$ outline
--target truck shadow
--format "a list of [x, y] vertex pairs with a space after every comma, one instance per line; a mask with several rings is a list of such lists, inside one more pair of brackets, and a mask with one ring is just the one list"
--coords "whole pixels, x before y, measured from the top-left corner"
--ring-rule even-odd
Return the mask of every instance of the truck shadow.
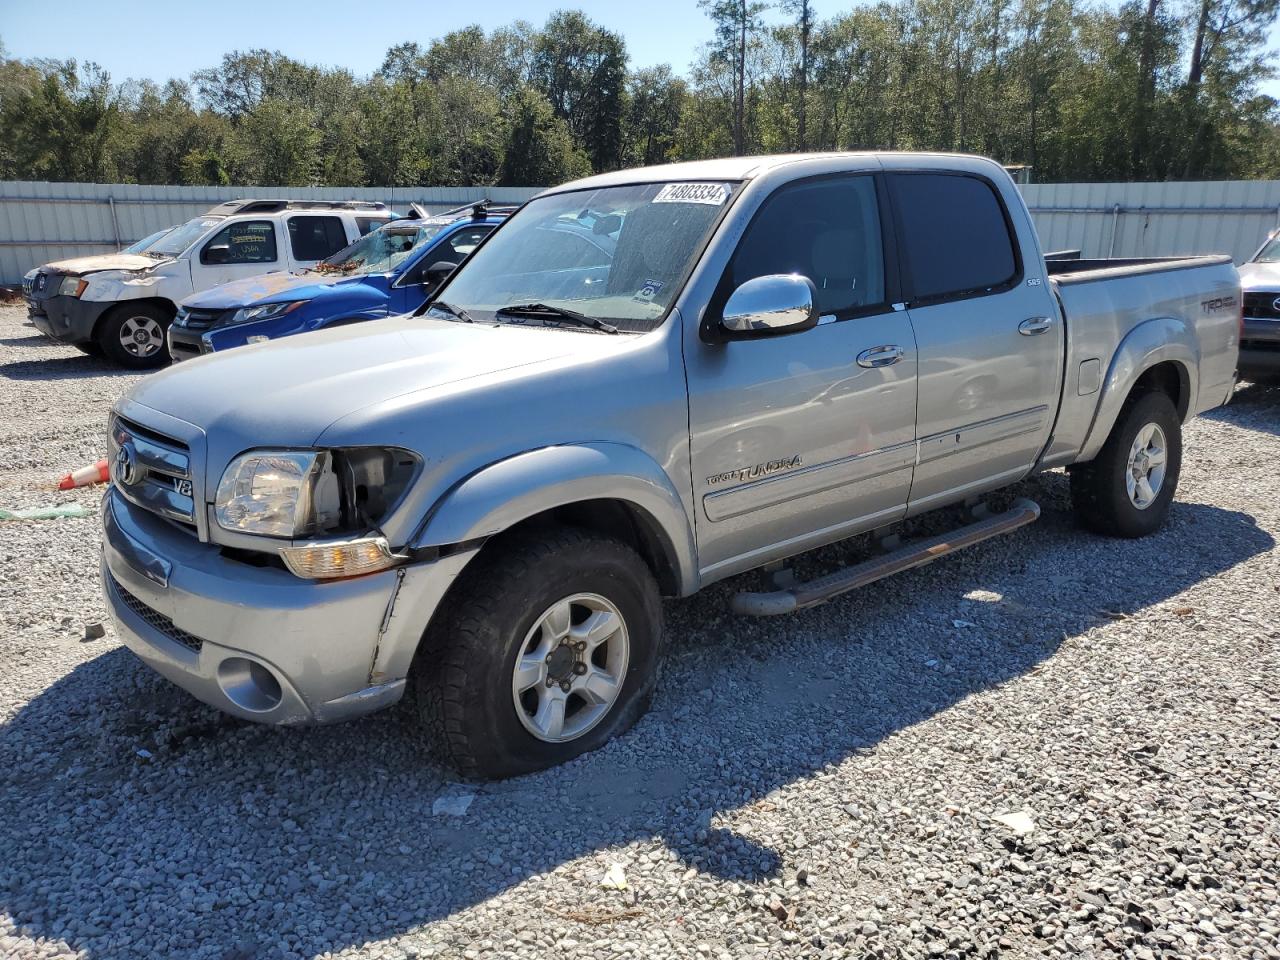
[[1280, 436], [1280, 383], [1247, 382], [1238, 386], [1227, 406], [1219, 407], [1200, 415], [1204, 418], [1234, 425], [1246, 429], [1253, 429]]
[[[1165, 530], [1142, 545], [1092, 537], [1076, 528], [1065, 508], [1065, 477], [1050, 473], [1009, 492], [1039, 499], [1047, 512], [1029, 529], [783, 620], [741, 620], [727, 613], [729, 594], [755, 584], [752, 574], [667, 606], [669, 656], [654, 708], [633, 731], [594, 753], [554, 770], [497, 784], [459, 784], [415, 748], [408, 719], [393, 712], [344, 727], [283, 731], [228, 720], [155, 677], [121, 648], [87, 662], [37, 696], [0, 731], [0, 765], [7, 815], [0, 822], [0, 907], [27, 936], [65, 942], [93, 959], [164, 955], [170, 933], [182, 944], [216, 945], [215, 958], [309, 956], [408, 933], [593, 852], [639, 841], [696, 870], [739, 881], [756, 881], [799, 866], [727, 822], [781, 787], [800, 782], [977, 692], [1017, 679], [1051, 657], [1063, 642], [1116, 618], [1149, 608], [1274, 546], [1248, 515], [1179, 501]], [[475, 798], [462, 818], [431, 814], [436, 797], [466, 792]], [[548, 899], [537, 886], [532, 896], [552, 911], [583, 907]], [[838, 563], [848, 546], [823, 551], [812, 562]], [[1135, 550], [1162, 562], [1133, 564]]]

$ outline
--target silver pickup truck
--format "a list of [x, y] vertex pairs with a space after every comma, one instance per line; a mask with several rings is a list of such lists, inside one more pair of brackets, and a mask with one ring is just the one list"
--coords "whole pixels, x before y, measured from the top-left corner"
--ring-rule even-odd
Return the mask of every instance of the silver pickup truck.
[[[764, 567], [732, 600], [739, 614], [786, 614], [1032, 521], [1039, 507], [1025, 499], [995, 510], [979, 498], [1045, 469], [1067, 466], [1077, 511], [1089, 528], [1129, 538], [1152, 533], [1164, 521], [1178, 480], [1183, 422], [1227, 401], [1234, 385], [1241, 313], [1239, 280], [1229, 258], [1046, 262], [1017, 188], [997, 163], [968, 156], [864, 153], [726, 159], [605, 174], [545, 191], [492, 233], [419, 313], [210, 356], [146, 378], [115, 405], [109, 431], [113, 482], [105, 498], [103, 583], [120, 637], [148, 664], [207, 703], [244, 718], [280, 724], [336, 721], [387, 706], [409, 693], [423, 732], [468, 776], [502, 777], [546, 767], [598, 746], [636, 721], [652, 694], [663, 646], [661, 596], [684, 597], [727, 577]], [[883, 547], [864, 562], [803, 582], [777, 568], [789, 556], [869, 531]], [[897, 521], [948, 506], [959, 518], [953, 531], [895, 543]], [[610, 242], [595, 244], [556, 228], [569, 220]]]

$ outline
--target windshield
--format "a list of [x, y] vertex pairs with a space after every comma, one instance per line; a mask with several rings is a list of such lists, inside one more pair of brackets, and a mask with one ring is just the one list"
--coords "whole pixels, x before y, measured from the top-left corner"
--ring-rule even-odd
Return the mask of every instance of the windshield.
[[200, 217], [191, 220], [173, 229], [145, 250], [147, 256], [175, 256], [182, 253], [204, 234], [207, 230], [220, 222], [223, 217]]
[[440, 297], [451, 307], [461, 309], [478, 320], [519, 323], [556, 323], [556, 318], [540, 310], [538, 318], [502, 312], [505, 307], [535, 304], [570, 310], [608, 322], [627, 332], [651, 331], [665, 315], [732, 192], [733, 184], [717, 183], [636, 184], [552, 195], [530, 201], [485, 243], [448, 282]]
[[1280, 235], [1267, 241], [1259, 252], [1255, 257], [1253, 262], [1275, 262], [1280, 261]]
[[315, 271], [331, 273], [338, 272], [348, 275], [366, 275], [391, 272], [418, 246], [439, 234], [451, 221], [436, 222], [428, 220], [392, 223], [373, 231], [315, 266]]
[[153, 233], [124, 248], [120, 253], [129, 254], [134, 254], [141, 253], [155, 243], [162, 237], [175, 228], [169, 227]]

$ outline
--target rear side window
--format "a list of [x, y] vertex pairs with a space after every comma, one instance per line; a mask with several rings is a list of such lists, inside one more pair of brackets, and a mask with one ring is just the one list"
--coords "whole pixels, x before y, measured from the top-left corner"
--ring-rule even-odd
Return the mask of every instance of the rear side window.
[[890, 174], [889, 181], [901, 229], [900, 246], [902, 261], [913, 300], [934, 300], [984, 294], [1009, 285], [1019, 276], [1019, 262], [1003, 205], [990, 183], [976, 177], [925, 173]]
[[[216, 233], [201, 249], [201, 262], [207, 264], [238, 264], [275, 262], [277, 258], [275, 229], [272, 220], [234, 222]], [[217, 248], [226, 248], [226, 254], [212, 252]]]
[[289, 218], [288, 225], [291, 251], [295, 261], [313, 261], [327, 258], [348, 245], [344, 227], [340, 218], [331, 216], [294, 216]]
[[759, 276], [796, 273], [811, 279], [817, 291], [819, 314], [843, 318], [885, 302], [884, 262], [878, 206], [874, 181], [869, 175], [815, 180], [784, 186], [770, 196], [748, 226], [730, 265], [730, 290]]

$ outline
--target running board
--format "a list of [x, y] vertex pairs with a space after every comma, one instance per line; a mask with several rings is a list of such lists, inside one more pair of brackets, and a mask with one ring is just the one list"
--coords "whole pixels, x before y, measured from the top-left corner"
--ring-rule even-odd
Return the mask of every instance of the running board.
[[755, 616], [774, 616], [786, 614], [825, 602], [839, 595], [874, 582], [896, 573], [924, 565], [942, 557], [994, 537], [1011, 532], [1036, 520], [1040, 514], [1040, 506], [1031, 500], [1019, 499], [1004, 513], [982, 517], [974, 522], [939, 535], [899, 547], [891, 552], [836, 571], [814, 580], [794, 583], [772, 592], [739, 592], [731, 598], [731, 608], [734, 613]]

